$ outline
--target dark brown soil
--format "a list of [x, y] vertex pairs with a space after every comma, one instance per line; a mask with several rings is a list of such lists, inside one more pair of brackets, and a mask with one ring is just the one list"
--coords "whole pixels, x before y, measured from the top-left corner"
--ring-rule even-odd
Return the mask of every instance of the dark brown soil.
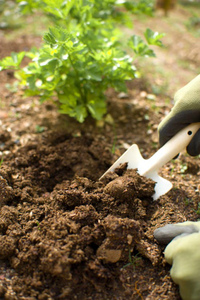
[[[154, 100], [158, 110], [152, 109], [152, 93], [149, 82], [144, 78], [138, 79], [129, 85], [128, 95], [118, 95], [112, 91], [108, 91], [108, 114], [101, 123], [89, 119], [81, 125], [67, 117], [58, 115], [53, 103], [40, 106], [37, 98], [24, 99], [19, 89], [15, 94], [5, 88], [5, 83], [13, 83], [13, 72], [1, 72], [0, 76], [1, 82], [0, 87], [2, 102], [0, 113], [0, 157], [2, 161], [0, 172], [0, 299], [15, 300], [46, 300], [55, 299], [108, 300], [143, 299], [150, 300], [161, 299], [180, 300], [178, 288], [171, 280], [169, 274], [170, 266], [166, 264], [162, 253], [164, 248], [156, 243], [152, 232], [157, 228], [166, 224], [199, 219], [199, 158], [192, 158], [185, 154], [181, 154], [179, 159], [167, 164], [161, 171], [161, 175], [170, 180], [174, 187], [169, 193], [161, 197], [156, 201], [152, 200], [155, 183], [144, 177], [139, 176], [136, 170], [126, 170], [125, 164], [114, 173], [109, 173], [100, 182], [99, 178], [132, 143], [137, 143], [144, 157], [148, 157], [158, 149], [157, 125], [172, 105], [165, 102], [165, 96], [157, 95]], [[39, 43], [38, 39], [23, 37], [13, 43], [3, 39], [0, 48], [1, 57], [10, 54], [7, 52], [22, 50], [31, 46], [31, 42]]]

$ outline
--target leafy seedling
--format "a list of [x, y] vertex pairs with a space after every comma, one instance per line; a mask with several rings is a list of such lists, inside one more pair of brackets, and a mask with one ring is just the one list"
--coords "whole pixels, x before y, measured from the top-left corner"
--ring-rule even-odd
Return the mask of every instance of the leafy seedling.
[[45, 127], [38, 125], [36, 125], [35, 129], [36, 133], [40, 133], [44, 132], [45, 128]]
[[[15, 76], [23, 87], [26, 96], [40, 96], [41, 102], [46, 101], [54, 101], [57, 106], [60, 113], [69, 115], [82, 123], [90, 114], [95, 120], [100, 120], [106, 112], [106, 98], [105, 93], [108, 88], [113, 88], [118, 91], [126, 92], [126, 82], [135, 78], [139, 75], [134, 63], [134, 57], [143, 56], [147, 57], [151, 56], [155, 56], [153, 50], [149, 48], [149, 42], [153, 45], [161, 45], [160, 41], [161, 35], [149, 30], [145, 36], [147, 38], [147, 45], [142, 38], [134, 35], [122, 45], [121, 40], [121, 33], [119, 25], [123, 24], [128, 26], [132, 23], [130, 17], [132, 13], [142, 12], [149, 15], [152, 8], [146, 0], [140, 0], [135, 3], [109, 0], [105, 1], [82, 0], [78, 1], [72, 0], [71, 1], [53, 0], [34, 1], [32, 0], [26, 1], [18, 0], [20, 8], [23, 13], [33, 13], [35, 10], [41, 12], [51, 20], [52, 25], [44, 35], [43, 40], [44, 42], [39, 49], [33, 49], [28, 52], [13, 53], [9, 56], [4, 58], [0, 61], [0, 70], [9, 69], [15, 70]], [[22, 68], [21, 65], [24, 56], [28, 57], [31, 61], [26, 67]], [[132, 50], [133, 57], [125, 51], [128, 44]]]
[[129, 263], [128, 263], [124, 266], [122, 267], [125, 268], [131, 265], [133, 268], [134, 273], [136, 268], [136, 267], [139, 263], [139, 261], [143, 258], [139, 257], [139, 253], [135, 254], [137, 255], [132, 255], [130, 249], [129, 251]]

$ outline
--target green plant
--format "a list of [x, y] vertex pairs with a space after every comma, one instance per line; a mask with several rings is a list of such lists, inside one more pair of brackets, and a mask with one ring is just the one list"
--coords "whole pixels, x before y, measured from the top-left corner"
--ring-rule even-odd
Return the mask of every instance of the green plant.
[[[112, 145], [111, 149], [111, 153], [114, 154], [116, 150], [117, 138], [117, 136], [115, 132]], [[115, 131], [115, 130], [114, 129], [114, 131]]]
[[186, 197], [183, 199], [183, 200], [186, 206], [187, 206], [194, 201], [191, 200], [193, 199], [190, 199]]
[[[110, 87], [118, 91], [126, 91], [126, 81], [134, 78], [138, 76], [138, 72], [136, 68], [133, 64], [133, 59], [124, 49], [126, 45], [121, 45], [120, 40], [120, 32], [118, 23], [130, 25], [130, 13], [141, 11], [150, 14], [150, 6], [143, 5], [148, 1], [141, 0], [134, 3], [127, 1], [107, 0], [102, 1], [88, 0], [78, 0], [65, 1], [61, 0], [25, 1], [17, 0], [20, 4], [22, 11], [27, 13], [35, 10], [39, 10], [48, 15], [52, 21], [53, 25], [44, 36], [44, 43], [40, 49], [33, 49], [29, 52], [14, 53], [0, 61], [0, 70], [11, 68], [16, 70], [15, 75], [19, 81], [25, 88], [25, 95], [30, 96], [40, 95], [41, 102], [48, 100], [53, 99], [57, 105], [60, 112], [75, 118], [82, 123], [89, 114], [94, 118], [98, 120], [102, 118], [106, 111], [105, 91]], [[127, 41], [127, 44], [133, 52], [133, 57], [143, 56], [144, 57], [155, 56], [154, 51], [147, 45], [153, 45], [162, 46], [160, 39], [164, 35], [152, 31], [151, 29], [147, 29], [144, 34], [147, 42], [146, 44], [141, 37], [134, 35]], [[30, 57], [31, 61], [25, 68], [21, 69], [21, 63], [24, 56]]]
[[45, 131], [45, 127], [38, 125], [36, 125], [35, 130], [36, 133], [41, 133]]
[[2, 165], [4, 160], [4, 156], [3, 154], [0, 160], [0, 168]]
[[180, 173], [183, 174], [187, 171], [187, 167], [188, 168], [186, 163], [181, 163], [180, 166]]
[[125, 268], [128, 266], [132, 265], [133, 267], [133, 271], [135, 271], [135, 269], [138, 264], [139, 260], [143, 259], [142, 258], [137, 256], [140, 254], [138, 252], [137, 254], [133, 256], [131, 255], [131, 251], [129, 251], [129, 263], [122, 267]]
[[36, 224], [38, 228], [38, 230], [41, 230], [40, 224], [38, 220], [36, 220]]
[[194, 210], [199, 216], [200, 213], [200, 202], [199, 202], [196, 210]]

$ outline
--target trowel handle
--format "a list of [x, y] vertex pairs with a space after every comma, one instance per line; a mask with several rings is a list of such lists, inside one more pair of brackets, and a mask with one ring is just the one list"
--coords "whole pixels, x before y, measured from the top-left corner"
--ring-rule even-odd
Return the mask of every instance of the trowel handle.
[[172, 159], [178, 154], [186, 148], [200, 127], [200, 122], [196, 123], [193, 123], [189, 125], [180, 131], [173, 137], [162, 147], [149, 159], [147, 160], [148, 162], [147, 167], [148, 169], [143, 168], [145, 169], [140, 170], [138, 169], [140, 174], [143, 175], [152, 171], [158, 171], [161, 167]]

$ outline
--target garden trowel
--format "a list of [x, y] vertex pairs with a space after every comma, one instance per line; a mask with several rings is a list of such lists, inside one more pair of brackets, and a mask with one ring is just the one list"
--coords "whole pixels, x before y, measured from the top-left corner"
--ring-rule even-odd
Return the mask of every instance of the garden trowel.
[[123, 163], [127, 163], [127, 169], [137, 169], [139, 174], [146, 177], [151, 179], [156, 182], [155, 187], [155, 193], [153, 196], [154, 201], [169, 191], [172, 187], [172, 183], [158, 175], [158, 172], [161, 167], [179, 154], [183, 150], [187, 147], [193, 137], [200, 127], [200, 123], [194, 123], [189, 125], [180, 131], [173, 137], [162, 147], [149, 159], [145, 159], [142, 157], [138, 147], [135, 143], [103, 174], [100, 179], [104, 177], [107, 173], [115, 170], [119, 165]]

